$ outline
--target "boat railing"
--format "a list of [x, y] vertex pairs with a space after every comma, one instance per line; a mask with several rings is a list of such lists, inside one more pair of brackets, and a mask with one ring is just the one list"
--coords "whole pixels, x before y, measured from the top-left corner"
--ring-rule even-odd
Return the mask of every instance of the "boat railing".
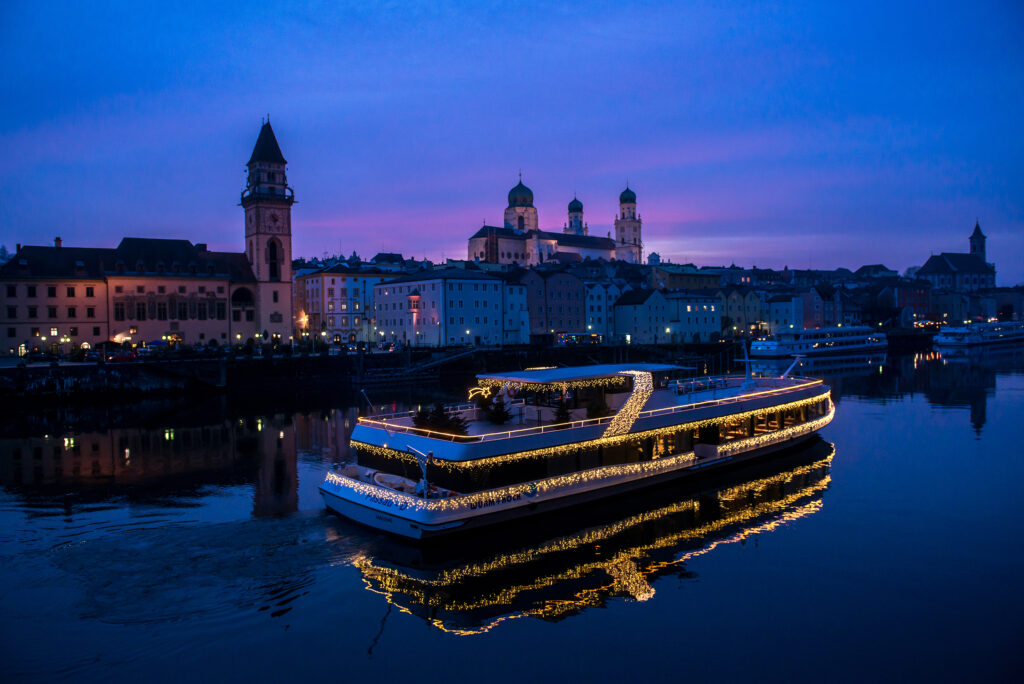
[[[465, 435], [441, 432], [417, 427], [384, 422], [377, 415], [373, 418], [359, 418], [359, 423], [393, 432], [416, 435], [456, 443], [476, 443], [542, 434], [559, 431], [578, 429], [608, 424], [614, 419], [613, 415], [598, 418], [474, 435]], [[642, 411], [637, 415], [637, 420], [668, 415], [683, 414], [687, 412], [746, 401], [755, 398], [784, 394], [822, 384], [822, 379], [798, 378], [789, 378], [794, 382], [786, 386], [746, 393], [689, 404]], [[742, 376], [732, 376], [724, 379], [729, 380], [742, 379]], [[724, 386], [736, 386], [735, 383], [728, 383]], [[402, 415], [407, 416], [410, 412]]]
[[[413, 416], [418, 412], [415, 410], [407, 410], [405, 411], [395, 412], [384, 414], [375, 414], [369, 418], [377, 421], [389, 419], [404, 418]], [[445, 413], [461, 413], [470, 411], [474, 411], [480, 407], [476, 404], [472, 403], [464, 403], [466, 404], [445, 405]], [[518, 399], [506, 403], [506, 407], [512, 407], [521, 406], [525, 403], [523, 399]]]

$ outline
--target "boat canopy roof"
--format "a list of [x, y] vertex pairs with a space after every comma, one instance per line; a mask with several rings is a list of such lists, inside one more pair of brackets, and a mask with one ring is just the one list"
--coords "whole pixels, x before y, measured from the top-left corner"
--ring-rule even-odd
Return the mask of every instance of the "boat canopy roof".
[[679, 366], [663, 364], [641, 363], [630, 363], [626, 364], [611, 364], [565, 367], [537, 368], [498, 374], [480, 374], [476, 377], [483, 383], [490, 385], [501, 385], [508, 383], [519, 385], [552, 385], [557, 386], [578, 384], [593, 380], [625, 376], [630, 371], [650, 372], [655, 373], [682, 370]]

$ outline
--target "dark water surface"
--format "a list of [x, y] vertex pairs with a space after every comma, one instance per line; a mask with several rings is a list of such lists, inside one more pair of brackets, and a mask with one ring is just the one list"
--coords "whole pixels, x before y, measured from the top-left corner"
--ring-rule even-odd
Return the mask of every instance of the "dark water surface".
[[1020, 676], [1024, 577], [1024, 350], [1011, 348], [949, 360], [936, 356], [852, 359], [804, 370], [832, 382], [838, 415], [816, 443], [758, 465], [436, 547], [413, 548], [325, 513], [317, 489], [327, 467], [348, 458], [346, 440], [357, 410], [339, 405], [302, 413], [245, 410], [223, 405], [126, 407], [122, 411], [15, 417], [0, 438], [0, 674], [4, 681], [226, 681], [394, 679], [511, 681], [609, 679], [672, 681], [1015, 680]]

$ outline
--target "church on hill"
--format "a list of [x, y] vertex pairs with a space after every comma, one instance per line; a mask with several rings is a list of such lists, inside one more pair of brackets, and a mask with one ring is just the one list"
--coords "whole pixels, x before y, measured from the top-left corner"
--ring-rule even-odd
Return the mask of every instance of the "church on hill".
[[589, 235], [589, 226], [583, 221], [583, 204], [576, 196], [568, 205], [568, 218], [561, 232], [540, 230], [533, 193], [520, 179], [519, 183], [509, 191], [503, 226], [483, 226], [468, 239], [468, 260], [498, 264], [516, 264], [529, 267], [546, 262], [572, 262], [592, 259], [619, 260], [637, 264], [642, 263], [643, 249], [641, 234], [641, 219], [636, 209], [636, 193], [628, 187], [619, 195], [619, 211], [615, 220], [615, 238]]
[[269, 121], [263, 124], [247, 165], [247, 181], [239, 199], [244, 213], [244, 252], [211, 252], [205, 244], [182, 239], [125, 238], [114, 248], [65, 246], [59, 237], [47, 246], [18, 245], [16, 254], [0, 268], [1, 317], [0, 331], [6, 344], [0, 349], [15, 355], [36, 349], [61, 353], [106, 342], [138, 344], [237, 344], [251, 339], [288, 341], [292, 335], [291, 208], [296, 199], [286, 177], [286, 162]]
[[949, 290], [957, 292], [972, 292], [994, 288], [996, 271], [994, 263], [986, 262], [986, 237], [980, 229], [980, 225], [977, 221], [974, 229], [969, 238], [969, 253], [943, 253], [931, 256], [917, 272], [915, 276], [930, 281], [934, 290]]

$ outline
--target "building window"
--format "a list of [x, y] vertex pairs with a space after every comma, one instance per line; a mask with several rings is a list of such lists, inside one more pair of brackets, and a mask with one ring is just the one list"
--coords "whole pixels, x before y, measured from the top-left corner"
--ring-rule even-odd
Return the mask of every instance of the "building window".
[[16, 337], [16, 328], [12, 327], [8, 327], [10, 328], [7, 328], [7, 336], [11, 338], [12, 338]]
[[77, 311], [76, 307], [68, 307], [67, 312], [68, 319], [69, 318], [76, 318], [77, 316]]
[[241, 311], [236, 309], [232, 311], [232, 320], [235, 322], [240, 322], [241, 320]]
[[51, 329], [50, 327], [50, 336], [55, 337], [58, 335], [58, 330], [56, 327], [52, 327]]
[[48, 313], [48, 317], [52, 319], [57, 317], [57, 307], [53, 306], [49, 306], [48, 308], [47, 306]]
[[226, 302], [216, 302], [216, 316], [217, 320], [226, 320]]
[[78, 327], [71, 327], [69, 330], [69, 335], [73, 337], [78, 335], [79, 334]]
[[31, 331], [31, 336], [35, 337], [39, 337], [40, 335], [40, 330], [38, 327], [34, 327], [30, 329]]
[[7, 306], [7, 317], [13, 319], [17, 317], [17, 306]]
[[198, 302], [196, 309], [196, 318], [199, 320], [207, 320], [207, 306], [206, 302]]
[[57, 296], [56, 292], [57, 290], [56, 286], [48, 286], [47, 289], [47, 296], [51, 298], [53, 298]]
[[6, 285], [7, 298], [12, 298], [16, 297], [16, 285]]
[[136, 304], [136, 320], [141, 321], [146, 320], [146, 304], [141, 302]]
[[125, 304], [122, 302], [115, 302], [114, 305], [114, 321], [124, 321], [126, 316], [125, 315]]
[[87, 298], [91, 298], [94, 297], [94, 287], [88, 285], [85, 289]]
[[101, 333], [100, 332], [100, 327], [95, 325], [92, 329], [92, 335], [95, 337], [99, 337]]
[[159, 294], [163, 294], [167, 291], [166, 290], [165, 286], [158, 286], [158, 292]]
[[250, 322], [254, 320], [254, 312], [251, 310], [246, 310], [245, 315], [246, 321]]
[[27, 286], [27, 297], [31, 297], [33, 298], [37, 296], [36, 286], [34, 285], [31, 285]]
[[123, 286], [119, 285], [118, 285], [116, 286], [115, 287], [115, 293], [119, 294], [123, 293]]
[[168, 316], [168, 308], [166, 302], [157, 302], [157, 320], [167, 320]]
[[272, 299], [273, 303], [278, 303], [279, 301], [279, 294], [277, 290], [273, 290], [275, 291], [272, 291]]
[[145, 290], [144, 286], [140, 285], [139, 285], [137, 286], [136, 287], [136, 292], [139, 293], [143, 293], [146, 291]]
[[69, 286], [67, 288], [66, 287], [67, 297], [71, 298], [75, 297], [75, 287], [73, 286]]

